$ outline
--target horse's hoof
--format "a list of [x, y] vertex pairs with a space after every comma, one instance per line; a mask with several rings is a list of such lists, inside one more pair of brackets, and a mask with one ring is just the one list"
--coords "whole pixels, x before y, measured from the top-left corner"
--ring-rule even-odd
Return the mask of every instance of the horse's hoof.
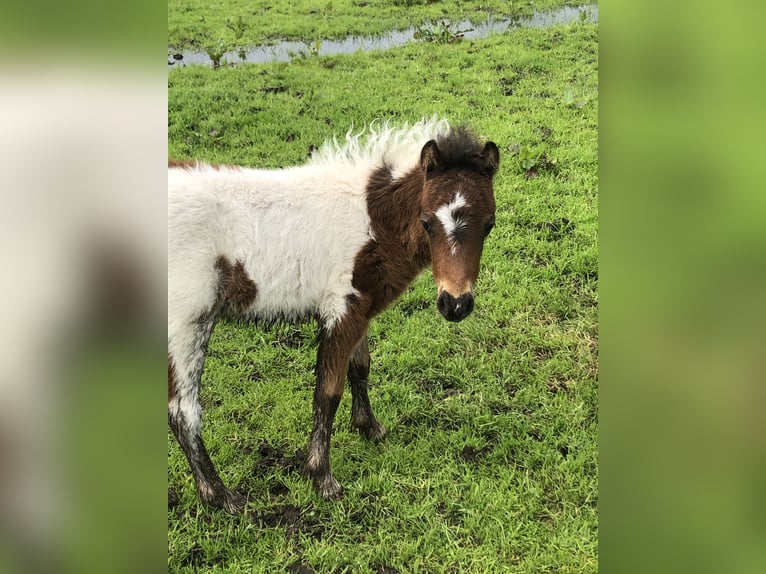
[[366, 422], [360, 423], [357, 422], [352, 419], [351, 426], [354, 429], [367, 439], [376, 443], [381, 441], [387, 436], [387, 431], [385, 427], [376, 420], [371, 423]]
[[315, 487], [319, 495], [326, 500], [339, 500], [343, 495], [343, 489], [339, 482], [331, 475], [327, 474], [325, 477], [315, 479]]
[[383, 425], [376, 421], [365, 429], [361, 429], [362, 434], [369, 440], [376, 443], [384, 440], [387, 434], [387, 429]]
[[227, 513], [234, 515], [241, 514], [244, 510], [246, 503], [246, 498], [239, 493], [227, 489], [224, 498], [222, 506]]
[[242, 514], [246, 505], [246, 498], [238, 492], [230, 490], [220, 485], [214, 490], [202, 489], [198, 490], [199, 497], [202, 502], [212, 507], [221, 508], [231, 515]]

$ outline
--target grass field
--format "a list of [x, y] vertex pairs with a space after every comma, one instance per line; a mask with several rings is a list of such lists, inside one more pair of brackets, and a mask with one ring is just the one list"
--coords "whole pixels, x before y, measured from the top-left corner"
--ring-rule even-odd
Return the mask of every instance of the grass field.
[[168, 509], [168, 571], [405, 573], [414, 572], [597, 572], [597, 422], [598, 339], [597, 160], [598, 56], [597, 25], [579, 23], [542, 30], [519, 30], [481, 40], [451, 44], [417, 43], [387, 51], [328, 58], [305, 57], [288, 64], [250, 65], [217, 69], [187, 67], [168, 73], [169, 156], [270, 167], [299, 164], [323, 139], [380, 118], [409, 121], [434, 114], [469, 123], [501, 147], [501, 167], [496, 180], [497, 226], [486, 243], [473, 314], [460, 324], [448, 324], [435, 308], [436, 289], [428, 271], [391, 308], [371, 324], [370, 396], [377, 415], [390, 434], [381, 445], [370, 444], [349, 429], [350, 392], [342, 400], [332, 440], [333, 472], [347, 492], [337, 503], [320, 500], [298, 470], [311, 426], [315, 324], [264, 329], [223, 322], [214, 333], [203, 381], [204, 437], [225, 483], [249, 495], [248, 512], [239, 518], [199, 505], [186, 459], [168, 432], [168, 487], [178, 498]]
[[231, 49], [265, 43], [279, 39], [296, 39], [310, 42], [323, 38], [337, 38], [352, 34], [373, 35], [445, 18], [455, 21], [469, 19], [475, 22], [485, 21], [490, 17], [516, 17], [530, 14], [534, 11], [565, 5], [579, 5], [585, 2], [574, 0], [467, 0], [459, 2], [446, 2], [438, 0], [326, 0], [318, 2], [310, 0], [296, 0], [289, 2], [272, 2], [265, 0], [225, 0], [213, 4], [199, 0], [168, 0], [168, 44], [176, 48], [193, 47], [208, 47], [223, 43]]

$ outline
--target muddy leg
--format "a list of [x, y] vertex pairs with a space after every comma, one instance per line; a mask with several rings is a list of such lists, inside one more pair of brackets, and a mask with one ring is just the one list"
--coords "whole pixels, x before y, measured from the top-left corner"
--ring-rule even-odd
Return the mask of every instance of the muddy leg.
[[187, 352], [168, 353], [168, 422], [190, 465], [200, 499], [211, 506], [220, 507], [232, 514], [240, 513], [244, 510], [245, 500], [243, 496], [226, 488], [218, 475], [205, 447], [201, 434], [201, 410], [198, 394], [207, 345], [214, 323], [212, 318], [193, 325], [194, 332], [189, 332], [187, 337], [176, 337], [189, 342]]
[[321, 328], [319, 339], [319, 346], [316, 369], [317, 380], [315, 388], [313, 405], [314, 411], [314, 427], [310, 437], [305, 468], [313, 478], [315, 488], [322, 497], [327, 499], [338, 498], [342, 495], [343, 489], [336, 479], [332, 476], [329, 457], [330, 439], [334, 417], [344, 389], [345, 378], [352, 352], [365, 330], [367, 322], [360, 318], [346, 317], [335, 324], [332, 329]]
[[352, 397], [351, 426], [356, 429], [366, 438], [375, 442], [379, 442], [385, 438], [387, 432], [384, 426], [377, 421], [373, 413], [368, 395], [368, 379], [370, 367], [370, 356], [366, 333], [356, 347], [349, 362], [348, 377], [351, 389]]

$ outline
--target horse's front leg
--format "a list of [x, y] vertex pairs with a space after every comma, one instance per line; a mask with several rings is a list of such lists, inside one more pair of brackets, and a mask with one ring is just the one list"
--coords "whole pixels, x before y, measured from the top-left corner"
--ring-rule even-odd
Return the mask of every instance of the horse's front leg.
[[334, 418], [343, 393], [345, 380], [350, 358], [354, 349], [366, 330], [366, 320], [354, 315], [348, 315], [331, 326], [323, 326], [320, 331], [316, 371], [316, 383], [313, 402], [314, 418], [314, 426], [310, 438], [305, 466], [307, 473], [312, 476], [315, 488], [322, 497], [328, 499], [339, 498], [344, 490], [331, 473], [329, 456], [330, 440]]
[[349, 363], [348, 376], [352, 394], [351, 426], [357, 430], [368, 439], [374, 442], [378, 442], [384, 439], [387, 432], [384, 426], [377, 421], [373, 413], [368, 394], [368, 380], [370, 368], [370, 356], [367, 336], [366, 332], [355, 348]]

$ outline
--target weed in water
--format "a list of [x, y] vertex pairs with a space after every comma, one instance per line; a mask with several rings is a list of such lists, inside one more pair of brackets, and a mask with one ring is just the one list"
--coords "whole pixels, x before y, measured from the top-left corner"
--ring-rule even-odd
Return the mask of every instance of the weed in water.
[[445, 20], [434, 25], [430, 25], [418, 26], [413, 35], [413, 39], [427, 42], [444, 43], [448, 44], [457, 42], [462, 40], [465, 33], [473, 31], [472, 29], [453, 30], [451, 24]]

